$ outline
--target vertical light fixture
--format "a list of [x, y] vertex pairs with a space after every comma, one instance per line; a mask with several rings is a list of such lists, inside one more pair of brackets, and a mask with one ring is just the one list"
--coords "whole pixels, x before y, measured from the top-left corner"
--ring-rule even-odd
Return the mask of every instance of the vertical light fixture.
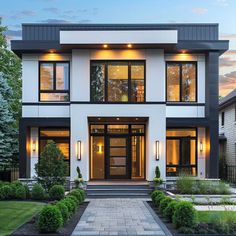
[[81, 140], [78, 140], [77, 143], [77, 160], [81, 160]]
[[36, 150], [36, 142], [37, 141], [33, 140], [31, 142], [31, 147], [33, 152], [37, 151]]
[[200, 144], [200, 152], [203, 152], [203, 143], [201, 139]]
[[159, 158], [159, 140], [156, 140], [155, 144], [156, 148], [155, 146], [156, 151], [155, 155], [156, 153], [156, 159], [158, 162]]

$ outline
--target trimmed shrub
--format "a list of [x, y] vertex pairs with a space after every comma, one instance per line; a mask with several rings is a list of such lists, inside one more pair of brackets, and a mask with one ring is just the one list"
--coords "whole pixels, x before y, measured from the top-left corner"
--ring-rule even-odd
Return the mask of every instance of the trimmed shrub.
[[0, 189], [0, 199], [3, 200], [8, 200], [13, 198], [14, 196], [14, 191], [13, 187], [8, 184], [9, 185], [3, 185]]
[[32, 199], [37, 200], [41, 200], [45, 199], [45, 191], [41, 185], [39, 184], [35, 184], [32, 189], [31, 196], [32, 194]]
[[83, 201], [83, 197], [80, 191], [76, 190], [72, 190], [69, 195], [75, 196], [79, 202], [80, 203], [84, 202]]
[[86, 193], [85, 190], [80, 189], [76, 189], [76, 191], [80, 192], [81, 195], [83, 200], [84, 201], [86, 197]]
[[49, 195], [51, 200], [59, 200], [63, 199], [65, 194], [65, 190], [63, 186], [61, 185], [54, 185], [54, 187], [53, 185], [49, 191]]
[[69, 214], [71, 215], [74, 211], [75, 207], [75, 203], [70, 199], [68, 198], [65, 198], [59, 202], [62, 202], [63, 203], [67, 206]]
[[162, 192], [158, 190], [154, 190], [151, 194], [152, 201], [154, 202], [155, 197], [160, 194], [162, 193]]
[[192, 227], [195, 225], [196, 221], [196, 211], [193, 206], [190, 202], [185, 202], [183, 201], [178, 203], [174, 212], [173, 218], [173, 222], [177, 228], [184, 227]]
[[53, 233], [57, 231], [63, 224], [63, 220], [62, 215], [58, 207], [51, 205], [46, 205], [41, 211], [39, 215], [38, 224], [39, 231], [43, 233]]
[[154, 200], [154, 203], [156, 207], [159, 207], [160, 201], [165, 198], [165, 194], [163, 193], [161, 193], [157, 195]]
[[172, 222], [172, 218], [175, 210], [178, 203], [179, 202], [172, 200], [174, 201], [169, 202], [169, 203], [165, 209], [163, 213], [164, 217], [170, 222]]
[[67, 195], [66, 198], [68, 198], [72, 200], [75, 204], [75, 208], [76, 207], [78, 206], [80, 202], [79, 201], [75, 196], [71, 195]]
[[56, 203], [56, 205], [60, 211], [63, 219], [63, 224], [65, 224], [69, 217], [69, 212], [67, 207], [66, 204], [61, 201], [60, 201]]
[[23, 185], [19, 185], [16, 189], [15, 195], [16, 199], [21, 199], [22, 200], [26, 199], [26, 194], [25, 187]]
[[173, 199], [169, 197], [166, 197], [160, 201], [159, 208], [160, 213], [163, 214], [164, 212], [164, 211], [170, 202], [174, 200]]
[[29, 185], [23, 185], [23, 186], [25, 189], [26, 194], [26, 198], [29, 199], [31, 197], [30, 190], [28, 186]]

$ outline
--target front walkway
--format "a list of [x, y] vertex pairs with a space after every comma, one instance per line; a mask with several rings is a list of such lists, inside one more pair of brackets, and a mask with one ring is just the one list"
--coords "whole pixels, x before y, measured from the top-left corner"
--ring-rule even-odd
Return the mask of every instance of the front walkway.
[[136, 235], [153, 235], [157, 236], [162, 235], [166, 235], [155, 220], [150, 212], [143, 202], [145, 199], [127, 199], [115, 198], [113, 199], [91, 199], [89, 204], [76, 227], [72, 235], [74, 236], [91, 235], [89, 236], [100, 235], [127, 235], [131, 236]]

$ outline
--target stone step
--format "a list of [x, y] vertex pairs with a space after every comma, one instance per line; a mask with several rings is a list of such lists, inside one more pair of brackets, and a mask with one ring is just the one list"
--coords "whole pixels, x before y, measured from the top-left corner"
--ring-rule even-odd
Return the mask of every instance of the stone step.
[[147, 193], [125, 193], [121, 192], [113, 193], [109, 192], [111, 193], [105, 193], [101, 192], [91, 193], [87, 192], [87, 198], [148, 198], [151, 196]]

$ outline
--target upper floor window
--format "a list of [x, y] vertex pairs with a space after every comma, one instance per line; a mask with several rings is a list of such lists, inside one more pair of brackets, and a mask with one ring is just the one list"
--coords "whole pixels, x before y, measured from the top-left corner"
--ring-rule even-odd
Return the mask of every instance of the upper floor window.
[[145, 61], [91, 61], [91, 101], [94, 102], [145, 102]]
[[197, 66], [196, 62], [167, 62], [167, 73], [166, 90], [167, 101], [172, 102], [196, 102], [197, 100]]
[[39, 100], [42, 101], [69, 101], [69, 62], [40, 62], [40, 66], [39, 77], [40, 83]]

